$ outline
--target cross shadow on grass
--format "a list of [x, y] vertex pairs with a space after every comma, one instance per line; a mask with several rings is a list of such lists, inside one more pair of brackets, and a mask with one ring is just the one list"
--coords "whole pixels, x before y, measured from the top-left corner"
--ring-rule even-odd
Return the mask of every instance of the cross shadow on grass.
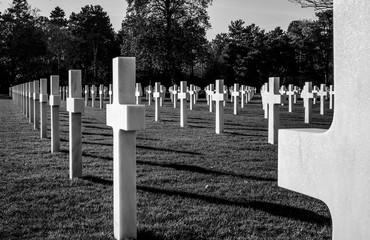
[[149, 146], [136, 145], [138, 146], [135, 146], [139, 149], [145, 149], [147, 150], [162, 151], [176, 153], [185, 154], [198, 155], [202, 155], [204, 154], [193, 152], [187, 151], [183, 151], [168, 149], [161, 148], [157, 148]]
[[[160, 194], [164, 195], [195, 199], [204, 201], [212, 204], [216, 204], [248, 208], [259, 210], [273, 215], [310, 223], [315, 224], [322, 226], [331, 226], [331, 220], [329, 217], [323, 216], [308, 210], [290, 206], [283, 205], [278, 203], [273, 203], [261, 201], [235, 201], [227, 199], [212, 196], [202, 195], [194, 193], [185, 192], [173, 190], [157, 188], [145, 186], [137, 186], [137, 190], [145, 192], [149, 192], [155, 194]], [[91, 176], [84, 176], [83, 179], [91, 182], [104, 185], [110, 186], [114, 185], [112, 180], [106, 180], [99, 177]]]
[[224, 176], [238, 177], [239, 178], [258, 181], [269, 181], [274, 182], [278, 180], [275, 178], [269, 178], [253, 176], [248, 176], [234, 173], [217, 171], [216, 170], [212, 170], [197, 166], [191, 165], [176, 164], [170, 163], [160, 163], [144, 161], [137, 161], [138, 164], [154, 166], [165, 167], [171, 168], [182, 171], [188, 171], [203, 174], [213, 175]]
[[141, 191], [148, 192], [156, 194], [162, 194], [170, 196], [176, 196], [200, 200], [208, 202], [212, 204], [217, 204], [240, 207], [246, 208], [250, 208], [266, 212], [272, 215], [277, 216], [283, 217], [287, 218], [319, 225], [322, 226], [331, 226], [331, 220], [329, 217], [323, 216], [308, 210], [284, 205], [277, 203], [272, 203], [261, 201], [245, 201], [243, 202], [210, 196], [202, 195], [198, 194], [165, 189], [156, 188], [144, 186], [137, 186], [137, 189]]

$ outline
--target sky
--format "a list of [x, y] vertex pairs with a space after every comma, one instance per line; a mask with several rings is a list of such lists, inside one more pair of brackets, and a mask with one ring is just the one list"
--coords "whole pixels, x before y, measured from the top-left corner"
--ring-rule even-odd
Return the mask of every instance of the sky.
[[[254, 24], [267, 31], [274, 30], [278, 25], [285, 31], [292, 20], [309, 19], [315, 19], [314, 8], [303, 8], [298, 4], [294, 4], [286, 0], [213, 0], [213, 4], [209, 7], [208, 12], [210, 20], [213, 29], [207, 31], [207, 37], [210, 41], [219, 33], [227, 33], [230, 22], [240, 19], [245, 21], [246, 25]], [[67, 19], [72, 12], [78, 13], [84, 5], [101, 5], [110, 17], [113, 27], [117, 32], [120, 28], [121, 24], [126, 12], [127, 4], [125, 0], [27, 0], [32, 7], [40, 10], [40, 15], [49, 17], [51, 11], [57, 6], [61, 7], [66, 13]], [[2, 12], [11, 5], [12, 0], [0, 0], [0, 11]]]

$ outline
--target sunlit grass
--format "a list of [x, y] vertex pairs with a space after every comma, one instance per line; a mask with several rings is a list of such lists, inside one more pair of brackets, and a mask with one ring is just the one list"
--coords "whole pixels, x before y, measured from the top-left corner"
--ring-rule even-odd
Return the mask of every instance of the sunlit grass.
[[[214, 113], [209, 113], [206, 101], [200, 101], [188, 115], [188, 127], [180, 128], [179, 109], [174, 109], [168, 98], [162, 109], [161, 122], [154, 122], [154, 106], [147, 106], [146, 120], [147, 130], [137, 132], [137, 173], [138, 239], [331, 239], [331, 223], [329, 211], [322, 202], [277, 187], [277, 146], [267, 144], [267, 121], [264, 117], [260, 99], [256, 98], [241, 111], [239, 116], [232, 115], [232, 104], [228, 103], [225, 112], [225, 133], [216, 136], [214, 126]], [[50, 139], [40, 140], [39, 135], [16, 106], [4, 97], [0, 102], [1, 117], [0, 168], [0, 208], [2, 215], [0, 219], [0, 239], [113, 239], [113, 213], [112, 198], [113, 150], [112, 129], [105, 125], [105, 110], [87, 107], [83, 116], [83, 178], [70, 181], [68, 174], [68, 115], [63, 105], [60, 112], [61, 128], [61, 153], [50, 154]], [[280, 121], [282, 128], [295, 128], [310, 127], [329, 128], [333, 112], [328, 110], [326, 116], [319, 116], [319, 104], [313, 106], [313, 124], [304, 124], [302, 101], [298, 103], [294, 113], [287, 113], [287, 106], [281, 107]]]

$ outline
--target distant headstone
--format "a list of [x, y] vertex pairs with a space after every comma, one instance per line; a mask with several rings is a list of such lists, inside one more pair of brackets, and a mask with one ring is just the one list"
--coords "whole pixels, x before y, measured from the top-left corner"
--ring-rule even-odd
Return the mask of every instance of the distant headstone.
[[29, 115], [30, 113], [29, 118], [29, 123], [33, 123], [34, 121], [34, 112], [33, 95], [34, 89], [33, 85], [34, 86], [33, 82], [30, 82], [29, 85]]
[[186, 93], [187, 82], [185, 81], [181, 81], [180, 84], [180, 92], [178, 95], [178, 97], [180, 101], [180, 125], [181, 127], [185, 127], [187, 124], [187, 91]]
[[160, 97], [161, 99], [160, 84], [161, 86], [160, 82], [156, 82], [155, 85], [154, 92], [153, 96], [155, 100], [155, 121], [159, 121], [160, 119]]
[[297, 100], [300, 94], [300, 92], [298, 86], [294, 86], [294, 94], [295, 92], [293, 99], [294, 104], [297, 104]]
[[113, 204], [114, 238], [121, 240], [128, 238], [137, 239], [136, 200], [136, 131], [145, 129], [145, 106], [141, 105], [135, 105], [135, 58], [126, 58], [121, 57], [113, 59], [113, 71], [114, 99], [113, 104], [107, 105], [107, 125], [113, 127]]
[[279, 117], [279, 106], [282, 102], [282, 98], [281, 93], [279, 93], [280, 78], [278, 77], [270, 77], [269, 80], [268, 88], [265, 95], [265, 100], [268, 106], [268, 143], [273, 144], [277, 144], [278, 142]]
[[[370, 123], [369, 95], [370, 85], [368, 78], [370, 74], [370, 60], [369, 56], [370, 40], [370, 2], [366, 0], [334, 0], [334, 78], [336, 92], [334, 117], [330, 129], [285, 129], [279, 131], [278, 162], [278, 186], [322, 200], [331, 212], [332, 234], [332, 240], [368, 240], [370, 235], [370, 176], [370, 163], [369, 159], [370, 153]], [[312, 235], [312, 240], [320, 237]]]
[[213, 104], [212, 97], [214, 93], [214, 84], [210, 84], [209, 87], [209, 94], [208, 92], [209, 100], [209, 112], [213, 112]]
[[173, 86], [173, 91], [172, 91], [174, 108], [177, 108], [178, 94], [178, 86], [176, 85]]
[[246, 87], [245, 85], [242, 85], [240, 89], [240, 94], [241, 108], [244, 108], [245, 102], [246, 101], [248, 101], [246, 96], [247, 92]]
[[301, 93], [301, 96], [304, 102], [305, 114], [305, 123], [310, 123], [311, 121], [312, 115], [311, 117], [312, 105], [312, 99], [315, 97], [313, 92], [312, 91], [312, 82], [306, 82], [304, 87]]
[[288, 112], [293, 112], [294, 104], [294, 97], [296, 94], [294, 90], [294, 86], [293, 84], [289, 84], [288, 87], [288, 91], [287, 89], [286, 94], [288, 97]]
[[35, 80], [33, 83], [34, 87], [33, 96], [34, 114], [34, 129], [36, 130], [40, 129], [40, 105], [39, 100], [40, 88], [40, 84], [38, 80]]
[[231, 95], [232, 95], [233, 100], [234, 104], [234, 110], [233, 114], [236, 115], [238, 115], [238, 110], [239, 98], [240, 94], [239, 89], [239, 84], [234, 84], [233, 90]]
[[143, 92], [142, 93], [142, 88], [141, 83], [136, 83], [135, 91], [136, 105], [140, 105], [141, 103], [141, 99]]
[[[60, 144], [59, 125], [59, 109], [61, 98], [58, 92], [59, 84], [59, 76], [55, 75], [54, 75], [50, 77], [50, 101], [51, 125], [51, 153], [59, 152], [60, 150]], [[86, 84], [85, 89], [85, 95], [86, 93], [86, 85], [87, 87], [87, 92], [88, 90], [88, 86]]]
[[92, 102], [92, 106], [93, 108], [95, 107], [95, 103], [97, 94], [97, 89], [95, 85], [92, 85], [90, 89], [91, 93]]
[[[89, 92], [89, 86], [87, 85], [85, 85], [84, 94], [85, 94], [84, 98], [85, 96], [85, 107], [88, 106]], [[59, 84], [59, 75], [58, 77], [58, 86]]]
[[30, 115], [29, 106], [30, 106], [29, 103], [29, 89], [30, 85], [28, 81], [26, 84], [25, 82], [25, 102], [26, 112], [25, 110], [26, 114], [26, 118], [28, 119]]
[[332, 85], [330, 85], [329, 96], [330, 96], [329, 101], [329, 109], [333, 109], [334, 105], [334, 99], [335, 95], [334, 86]]
[[194, 84], [190, 84], [189, 95], [190, 100], [189, 107], [190, 110], [193, 110], [193, 107], [195, 99], [195, 89]]
[[228, 88], [225, 84], [223, 88], [223, 89], [225, 97], [224, 96], [223, 106], [225, 107], [226, 106], [226, 102], [229, 98], [229, 93]]
[[213, 95], [212, 97], [212, 101], [215, 101], [216, 109], [215, 124], [215, 128], [216, 134], [219, 134], [223, 132], [224, 128], [224, 112], [223, 103], [225, 99], [225, 96], [223, 88], [224, 86], [224, 80], [216, 80], [216, 91]]
[[150, 85], [149, 85], [147, 90], [148, 104], [150, 107], [151, 103], [153, 96], [152, 86]]
[[70, 172], [69, 170], [70, 179], [82, 177], [82, 129], [81, 125], [82, 121], [82, 114], [84, 111], [84, 101], [82, 97], [81, 90], [81, 70], [69, 70], [69, 88], [70, 96], [67, 100], [67, 110], [69, 113], [69, 150]]
[[320, 114], [323, 115], [325, 114], [325, 99], [327, 96], [328, 95], [326, 91], [326, 86], [325, 84], [321, 84], [320, 86], [320, 90], [318, 91], [318, 95], [320, 98]]
[[40, 138], [43, 139], [47, 138], [47, 104], [48, 100], [47, 87], [47, 79], [43, 79], [45, 78], [41, 79], [40, 80], [40, 120], [41, 118], [40, 125]]
[[317, 86], [313, 86], [312, 92], [314, 95], [313, 100], [313, 104], [316, 105], [318, 92], [319, 92], [319, 88]]
[[267, 119], [268, 119], [268, 105], [266, 101], [266, 96], [268, 88], [268, 83], [266, 83], [262, 86], [261, 90], [261, 94], [262, 102], [264, 113], [264, 118]]
[[109, 97], [109, 103], [112, 104], [113, 102], [113, 93], [112, 84], [109, 84], [109, 93], [108, 91]]
[[162, 107], [164, 103], [166, 92], [166, 87], [162, 85], [160, 87], [160, 94], [161, 92], [160, 97], [160, 106]]
[[104, 85], [102, 84], [100, 84], [99, 89], [99, 99], [100, 107], [99, 105], [100, 109], [103, 109], [103, 93]]

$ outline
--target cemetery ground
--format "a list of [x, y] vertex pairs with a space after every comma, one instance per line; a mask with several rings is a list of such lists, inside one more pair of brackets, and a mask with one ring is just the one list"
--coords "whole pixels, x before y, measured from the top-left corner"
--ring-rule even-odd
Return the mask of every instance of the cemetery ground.
[[[225, 131], [219, 135], [215, 134], [214, 113], [210, 113], [204, 98], [192, 110], [188, 110], [188, 126], [180, 129], [180, 109], [174, 109], [168, 97], [161, 111], [161, 122], [154, 122], [154, 104], [146, 107], [146, 130], [137, 132], [137, 203], [138, 239], [331, 239], [331, 220], [328, 208], [320, 201], [277, 187], [277, 145], [267, 144], [267, 119], [263, 118], [261, 99], [257, 95], [237, 116], [233, 116], [233, 104], [228, 102], [225, 111]], [[68, 114], [65, 110], [65, 102], [61, 105], [60, 119], [61, 153], [50, 154], [50, 124], [48, 128], [49, 140], [40, 140], [39, 134], [11, 100], [2, 95], [0, 99], [0, 116], [1, 120], [0, 135], [0, 239], [113, 239], [113, 146], [112, 129], [106, 125], [106, 109], [86, 107], [82, 120], [83, 164], [83, 178], [69, 181], [68, 132]], [[320, 104], [313, 105], [313, 118], [311, 124], [304, 124], [304, 112], [302, 101], [298, 102], [293, 113], [288, 113], [287, 106], [280, 106], [280, 128], [329, 128], [332, 120], [333, 111], [327, 109], [325, 117], [319, 115]]]

